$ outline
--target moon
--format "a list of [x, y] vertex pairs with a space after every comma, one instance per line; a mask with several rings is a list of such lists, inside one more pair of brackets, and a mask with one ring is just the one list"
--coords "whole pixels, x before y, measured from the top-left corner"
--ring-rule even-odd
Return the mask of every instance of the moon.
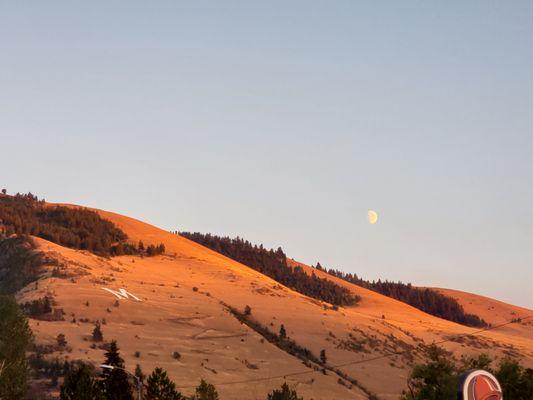
[[376, 211], [372, 210], [368, 210], [367, 216], [368, 222], [372, 225], [377, 223], [378, 219], [378, 215]]

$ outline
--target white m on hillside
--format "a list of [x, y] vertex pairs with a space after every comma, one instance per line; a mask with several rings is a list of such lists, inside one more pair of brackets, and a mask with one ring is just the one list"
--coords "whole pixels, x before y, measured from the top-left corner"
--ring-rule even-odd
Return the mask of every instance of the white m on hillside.
[[142, 300], [137, 297], [124, 289], [125, 288], [119, 288], [118, 290], [114, 290], [107, 288], [101, 288], [104, 290], [112, 294], [118, 298], [119, 300], [132, 298], [136, 301], [137, 301], [141, 302]]

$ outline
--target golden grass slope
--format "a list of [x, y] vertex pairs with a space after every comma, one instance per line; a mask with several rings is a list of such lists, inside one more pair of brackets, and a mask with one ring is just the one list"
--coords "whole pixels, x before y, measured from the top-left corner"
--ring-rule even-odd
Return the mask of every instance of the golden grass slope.
[[[286, 381], [306, 399], [365, 399], [369, 396], [357, 386], [351, 385], [332, 372], [324, 374], [307, 367], [299, 360], [266, 341], [253, 330], [239, 323], [226, 309], [223, 303], [239, 309], [249, 305], [255, 320], [277, 333], [282, 323], [291, 338], [317, 355], [325, 348], [330, 365], [349, 364], [338, 368], [382, 399], [397, 399], [405, 384], [410, 368], [423, 357], [423, 346], [446, 339], [445, 347], [456, 355], [488, 352], [499, 358], [508, 354], [521, 357], [526, 365], [533, 365], [533, 341], [531, 325], [522, 327], [529, 334], [521, 335], [506, 330], [489, 332], [466, 338], [458, 336], [476, 330], [430, 316], [405, 304], [317, 271], [318, 275], [334, 280], [363, 297], [360, 305], [335, 311], [328, 305], [297, 293], [247, 267], [184, 238], [122, 215], [96, 210], [124, 230], [133, 242], [141, 240], [146, 244], [165, 243], [166, 255], [149, 258], [126, 256], [107, 259], [82, 251], [67, 249], [37, 238], [39, 248], [60, 261], [65, 276], [57, 278], [48, 273], [37, 284], [31, 284], [19, 293], [20, 301], [52, 294], [56, 304], [65, 314], [65, 321], [30, 321], [38, 343], [53, 343], [58, 333], [64, 333], [72, 351], [54, 355], [98, 363], [103, 361], [103, 351], [91, 345], [92, 321], [105, 319], [104, 340], [117, 339], [128, 369], [133, 370], [138, 363], [147, 374], [156, 366], [164, 367], [184, 393], [189, 395], [202, 377], [216, 385], [222, 399], [265, 399], [268, 392]], [[101, 288], [124, 289], [143, 300], [122, 299], [117, 302], [115, 296]], [[182, 357], [178, 360], [172, 355], [176, 350]], [[389, 358], [390, 352], [405, 351]], [[383, 358], [367, 362], [378, 355]]]

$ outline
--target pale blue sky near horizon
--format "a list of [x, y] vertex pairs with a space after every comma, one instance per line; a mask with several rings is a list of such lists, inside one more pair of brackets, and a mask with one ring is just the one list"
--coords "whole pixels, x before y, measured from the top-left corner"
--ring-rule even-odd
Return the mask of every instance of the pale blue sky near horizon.
[[[6, 2], [0, 1], [0, 186], [11, 192], [31, 191], [50, 201], [77, 203], [119, 212], [165, 228], [238, 236], [273, 247], [282, 246], [288, 255], [304, 262], [342, 269], [368, 279], [388, 279], [476, 292], [533, 309], [533, 3], [524, 1], [420, 2], [287, 1], [103, 2]], [[365, 218], [368, 208], [379, 212], [380, 221], [371, 227]]]

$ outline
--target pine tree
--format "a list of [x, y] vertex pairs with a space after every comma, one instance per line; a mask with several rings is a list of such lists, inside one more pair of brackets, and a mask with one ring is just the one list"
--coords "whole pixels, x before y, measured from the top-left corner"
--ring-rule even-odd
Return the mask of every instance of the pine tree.
[[322, 363], [322, 364], [326, 364], [327, 360], [326, 352], [325, 349], [322, 349], [320, 353], [320, 359]]
[[104, 364], [112, 366], [117, 368], [111, 369], [104, 369], [103, 374], [103, 384], [105, 395], [107, 400], [133, 400], [132, 389], [128, 379], [127, 373], [123, 370], [124, 366], [124, 360], [120, 357], [119, 350], [116, 341], [111, 341], [109, 349], [105, 354], [105, 360]]
[[60, 390], [60, 400], [103, 400], [104, 398], [102, 391], [98, 382], [94, 377], [94, 372], [91, 366], [81, 362], [77, 367], [69, 371], [65, 377], [64, 382]]
[[218, 394], [215, 388], [212, 384], [207, 383], [206, 381], [202, 379], [199, 386], [196, 389], [195, 396], [194, 394], [193, 400], [218, 400], [219, 398]]
[[147, 379], [146, 400], [178, 400], [182, 399], [181, 394], [176, 390], [176, 386], [174, 382], [170, 380], [168, 376], [166, 371], [161, 368], [156, 368], [152, 373]]
[[285, 328], [283, 324], [282, 324], [280, 328], [279, 335], [279, 337], [281, 340], [285, 340], [287, 336]]
[[270, 394], [268, 394], [267, 400], [302, 400], [302, 398], [299, 398], [296, 391], [295, 390], [291, 390], [287, 384], [288, 383], [284, 383], [281, 387], [281, 389], [277, 389], [275, 390]]
[[95, 326], [92, 333], [92, 340], [95, 342], [101, 342], [103, 339], [103, 334], [101, 329], [101, 325], [99, 321], [96, 321]]

